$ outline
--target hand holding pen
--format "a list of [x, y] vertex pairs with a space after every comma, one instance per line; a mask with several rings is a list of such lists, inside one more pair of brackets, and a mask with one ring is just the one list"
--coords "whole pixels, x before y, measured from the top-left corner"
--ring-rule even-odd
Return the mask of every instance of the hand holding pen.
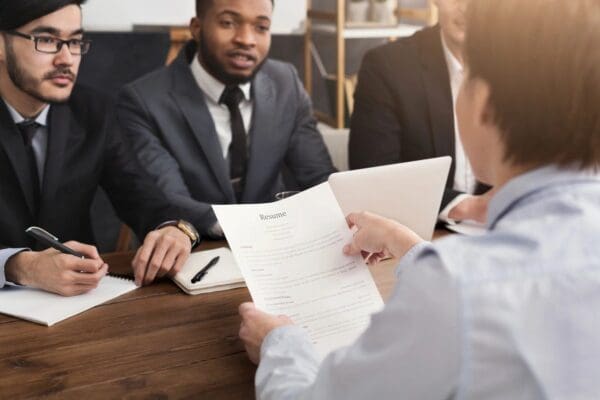
[[52, 247], [43, 251], [23, 251], [11, 257], [6, 265], [6, 278], [11, 282], [67, 296], [83, 294], [95, 288], [108, 271], [108, 266], [100, 257], [96, 248], [92, 246], [73, 241], [62, 243], [54, 236], [38, 228], [32, 227], [27, 233], [33, 236], [43, 244]]

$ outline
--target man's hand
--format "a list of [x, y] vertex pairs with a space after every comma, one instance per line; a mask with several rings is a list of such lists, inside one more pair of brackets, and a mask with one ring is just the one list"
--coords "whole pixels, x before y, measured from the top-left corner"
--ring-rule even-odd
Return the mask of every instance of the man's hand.
[[455, 221], [472, 220], [476, 221], [480, 223], [485, 223], [487, 218], [488, 205], [495, 192], [493, 189], [484, 194], [476, 196], [470, 196], [452, 208], [448, 214], [448, 218], [449, 218]]
[[253, 303], [248, 302], [239, 305], [239, 313], [242, 319], [239, 332], [239, 338], [243, 341], [249, 358], [254, 364], [258, 364], [260, 360], [260, 350], [265, 337], [274, 329], [278, 327], [293, 324], [292, 320], [286, 316], [274, 316], [261, 311], [256, 308]]
[[95, 247], [71, 241], [64, 244], [74, 250], [83, 254], [87, 259], [82, 259], [72, 255], [62, 253], [54, 249], [50, 249], [40, 252], [25, 251], [17, 254], [9, 259], [5, 270], [7, 278], [11, 282], [30, 287], [36, 288], [66, 296], [73, 296], [85, 293], [95, 288], [108, 271], [108, 266], [100, 257]]
[[180, 271], [191, 252], [191, 243], [189, 237], [175, 227], [168, 226], [164, 228], [150, 232], [146, 237], [143, 244], [138, 250], [132, 262], [135, 278], [135, 282], [138, 286], [150, 284], [156, 277], [173, 276]]
[[375, 263], [384, 258], [392, 257], [395, 258], [400, 258], [416, 244], [424, 241], [418, 235], [406, 227], [392, 220], [367, 212], [362, 212], [358, 213], [352, 213], [347, 216], [347, 221], [350, 228], [357, 227], [352, 242], [344, 247], [344, 253], [348, 255], [357, 255], [361, 253], [368, 263]]

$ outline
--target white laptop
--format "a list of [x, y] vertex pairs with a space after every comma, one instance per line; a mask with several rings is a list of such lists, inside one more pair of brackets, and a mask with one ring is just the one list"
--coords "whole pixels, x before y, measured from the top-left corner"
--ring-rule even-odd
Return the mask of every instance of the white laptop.
[[368, 211], [397, 221], [408, 227], [424, 239], [429, 241], [432, 237], [451, 163], [451, 156], [436, 158], [335, 173], [329, 177], [328, 181], [344, 214], [359, 211]]

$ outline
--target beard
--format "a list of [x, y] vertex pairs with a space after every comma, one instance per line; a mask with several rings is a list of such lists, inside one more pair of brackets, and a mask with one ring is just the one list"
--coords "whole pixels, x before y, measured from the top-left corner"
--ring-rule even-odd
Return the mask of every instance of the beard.
[[41, 80], [28, 73], [19, 63], [12, 47], [8, 41], [6, 43], [6, 64], [7, 72], [14, 86], [31, 97], [43, 103], [63, 103], [68, 101], [70, 94], [61, 96], [57, 96], [47, 95], [42, 92], [40, 86], [44, 80], [51, 79], [57, 75], [69, 75], [75, 81], [76, 75], [67, 67], [59, 67], [52, 71], [45, 74]]
[[267, 60], [267, 56], [257, 65], [249, 76], [228, 73], [225, 67], [218, 59], [217, 55], [206, 44], [207, 40], [205, 38], [204, 31], [200, 30], [200, 40], [198, 44], [198, 49], [202, 63], [208, 72], [215, 78], [227, 86], [232, 86], [244, 84], [251, 81], [259, 71]]

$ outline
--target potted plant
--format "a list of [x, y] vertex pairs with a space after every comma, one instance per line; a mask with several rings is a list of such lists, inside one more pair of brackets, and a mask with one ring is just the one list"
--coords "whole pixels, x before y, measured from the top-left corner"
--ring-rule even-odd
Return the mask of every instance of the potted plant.
[[347, 20], [350, 22], [365, 22], [368, 20], [369, 4], [369, 0], [351, 0], [348, 4], [348, 11]]
[[397, 23], [397, 19], [395, 15], [395, 11], [398, 5], [397, 0], [371, 0], [371, 21], [377, 22], [383, 24], [389, 24], [389, 25]]

